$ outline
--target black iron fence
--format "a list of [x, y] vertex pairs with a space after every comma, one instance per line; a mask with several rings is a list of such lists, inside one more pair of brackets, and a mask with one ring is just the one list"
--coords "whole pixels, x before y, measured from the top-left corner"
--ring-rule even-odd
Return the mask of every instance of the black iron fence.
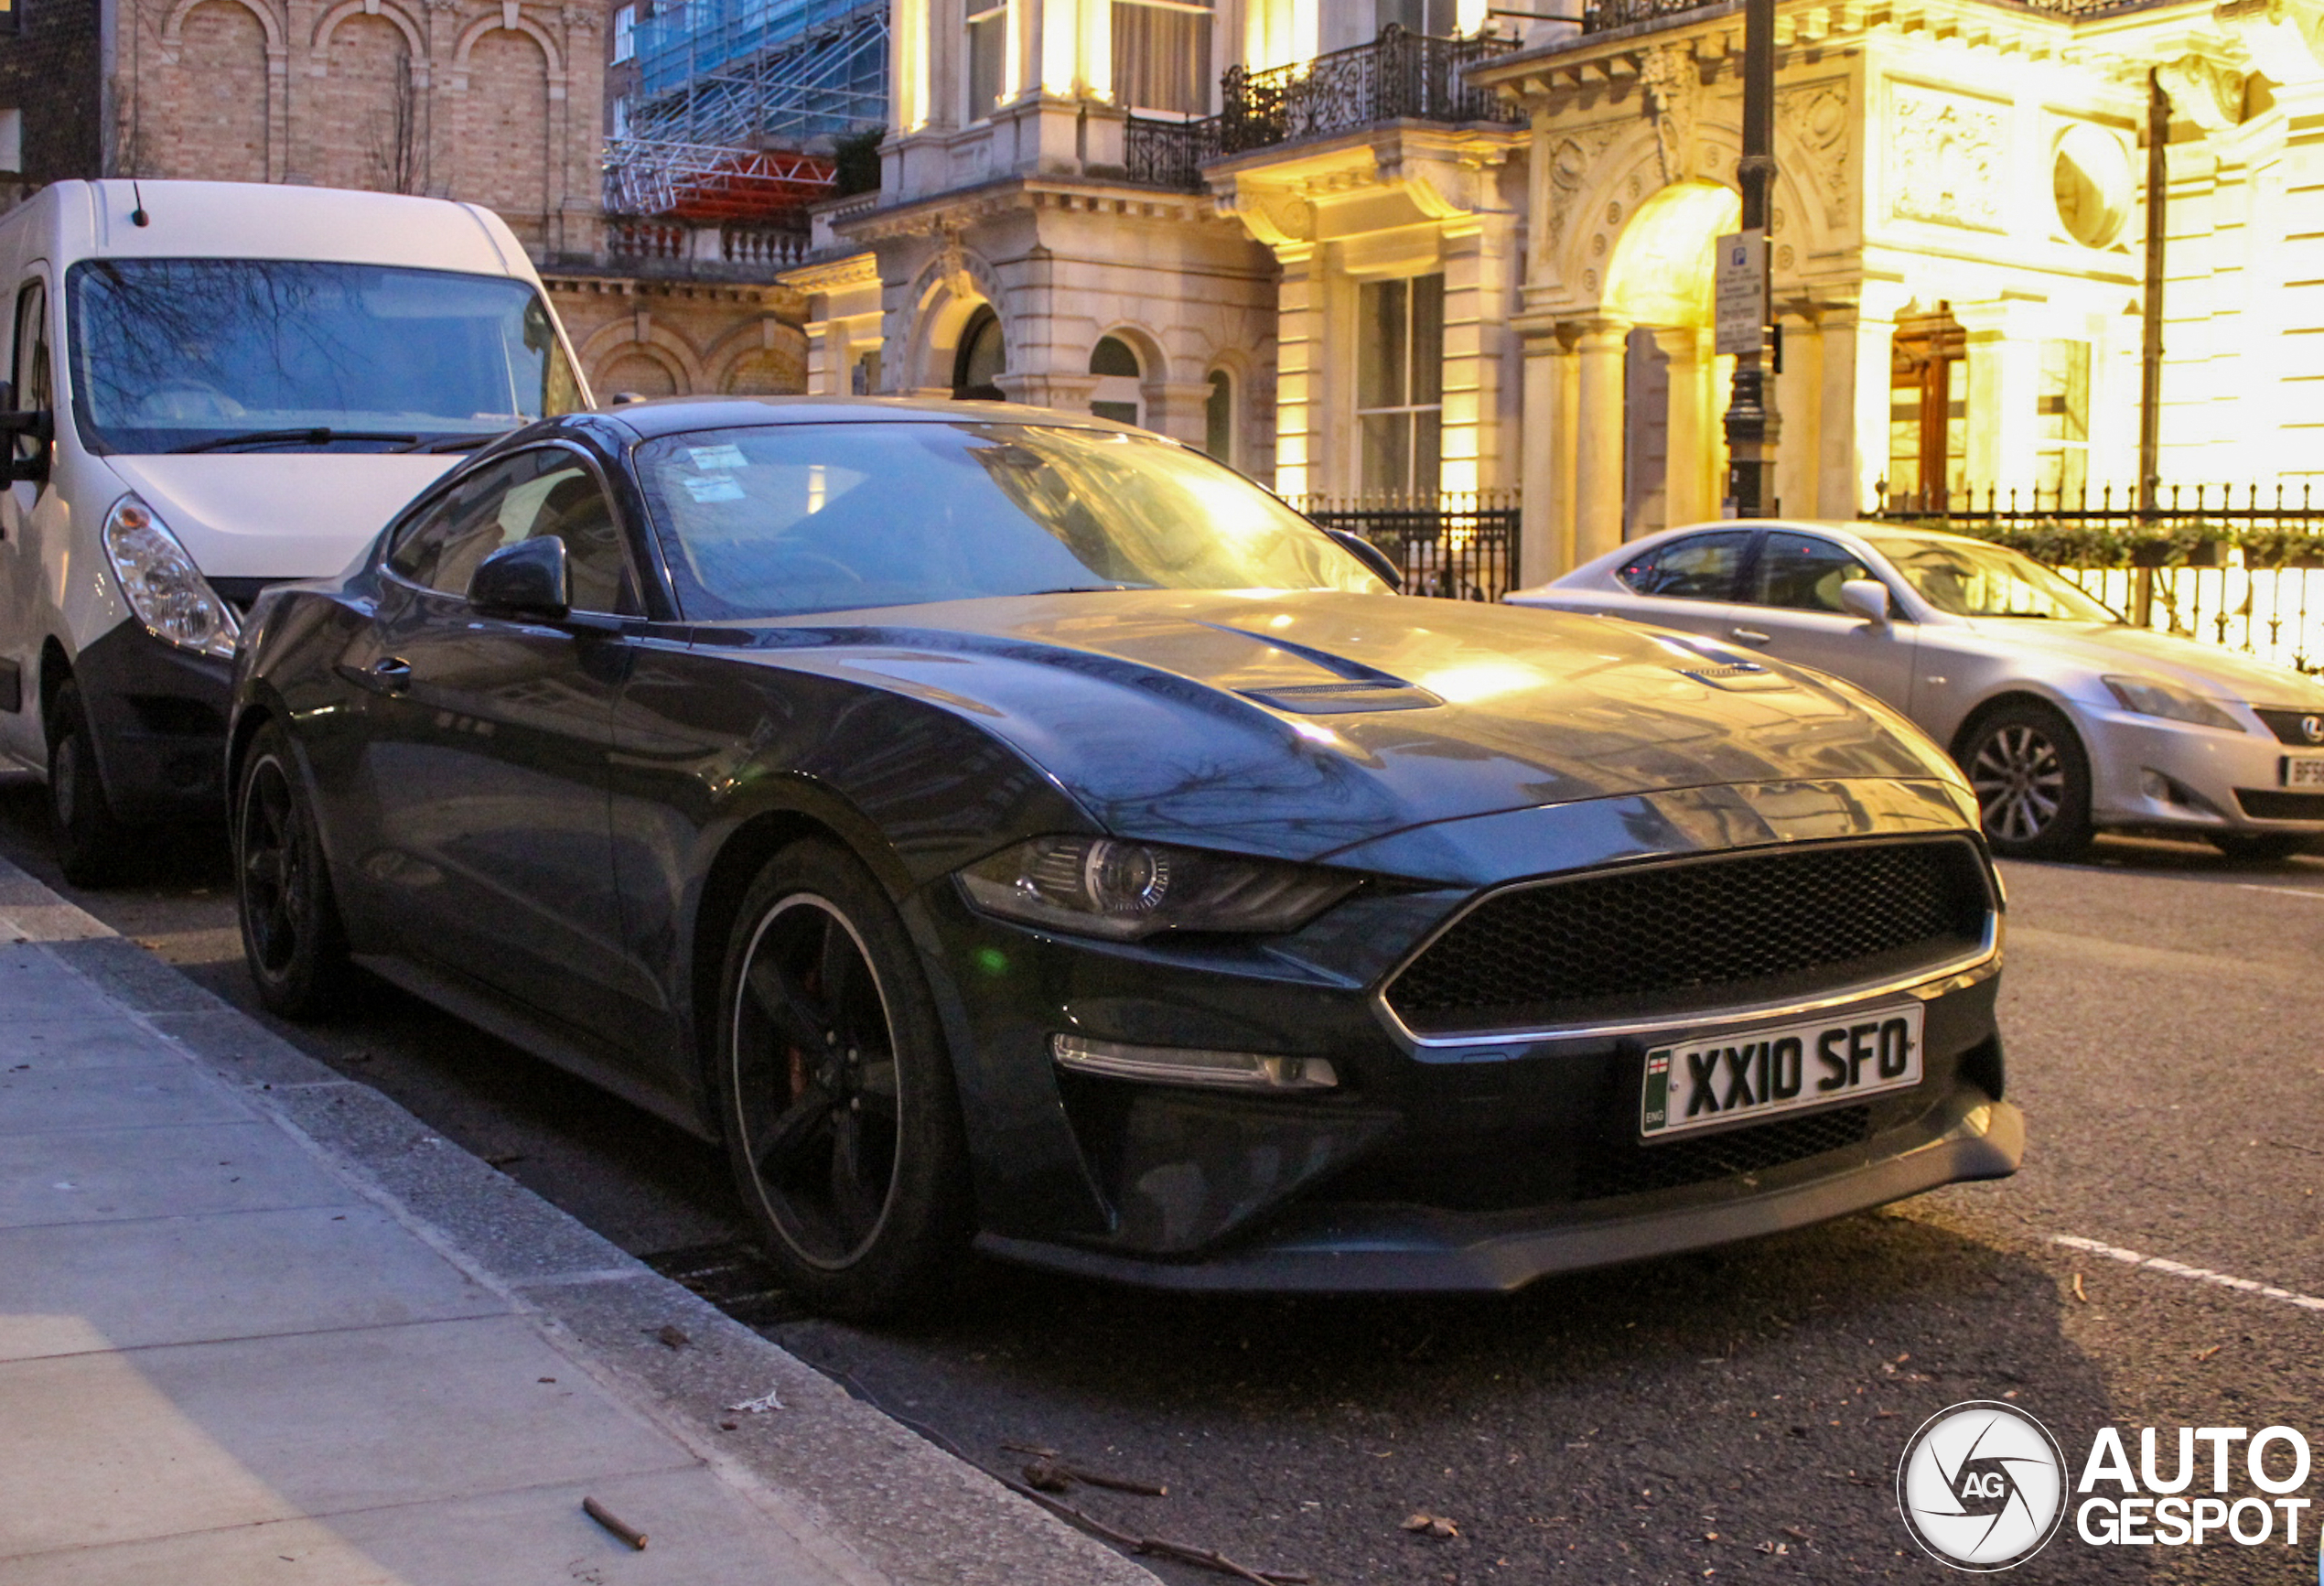
[[1420, 496], [1307, 497], [1295, 504], [1325, 528], [1355, 532], [1382, 550], [1403, 569], [1407, 594], [1495, 602], [1516, 585], [1521, 513], [1516, 491], [1500, 491]]
[[2080, 587], [2138, 624], [2238, 649], [2307, 671], [2324, 671], [2324, 502], [2304, 485], [2270, 487], [2208, 485], [2163, 487], [2151, 505], [2141, 506], [2135, 492], [2118, 486], [2077, 493], [1975, 490], [1937, 495], [1886, 494], [1872, 519], [1924, 524], [2006, 544], [2060, 570]]
[[[1737, 9], [1733, 0], [1586, 0], [1580, 20], [1583, 33], [1598, 33], [1622, 27], [1683, 18], [1695, 14]], [[2148, 8], [2172, 0], [1995, 0], [2005, 9], [2027, 10], [2077, 18], [2100, 16]]]
[[1125, 133], [1125, 165], [1129, 180], [1189, 190], [1201, 189], [1201, 163], [1298, 139], [1356, 130], [1386, 121], [1410, 119], [1446, 124], [1522, 122], [1524, 113], [1491, 91], [1471, 87], [1463, 76], [1468, 67], [1518, 49], [1519, 41], [1487, 36], [1451, 39], [1411, 33], [1392, 23], [1371, 42], [1258, 72], [1236, 65], [1222, 74], [1221, 114], [1188, 122], [1131, 115]]

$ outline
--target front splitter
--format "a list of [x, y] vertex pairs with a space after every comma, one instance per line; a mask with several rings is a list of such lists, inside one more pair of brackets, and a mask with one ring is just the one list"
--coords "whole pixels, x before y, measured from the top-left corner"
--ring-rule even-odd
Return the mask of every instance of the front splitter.
[[1340, 1293], [1512, 1291], [1539, 1278], [1693, 1251], [1813, 1225], [1956, 1182], [2003, 1178], [2017, 1171], [2025, 1146], [2024, 1116], [2009, 1102], [1979, 1101], [1933, 1127], [1923, 1141], [1864, 1165], [1815, 1174], [1795, 1183], [1718, 1201], [1582, 1219], [1559, 1207], [1552, 1223], [1541, 1213], [1464, 1213], [1403, 1205], [1321, 1205], [1294, 1210], [1258, 1238], [1200, 1261], [1172, 1262], [990, 1234], [978, 1236], [977, 1249], [998, 1258], [1143, 1287], [1192, 1291]]

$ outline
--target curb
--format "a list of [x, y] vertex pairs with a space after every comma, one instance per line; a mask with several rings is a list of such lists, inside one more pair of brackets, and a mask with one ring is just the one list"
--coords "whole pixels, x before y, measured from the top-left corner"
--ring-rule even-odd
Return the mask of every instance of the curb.
[[[1158, 1586], [1156, 1576], [1013, 1494], [982, 1471], [941, 1451], [449, 1140], [383, 1095], [319, 1063], [0, 858], [0, 943], [27, 939], [233, 1087], [240, 1096], [478, 1281], [507, 1297], [612, 1394], [686, 1445], [847, 1586]], [[728, 1408], [772, 1394], [781, 1408], [754, 1413]], [[682, 1348], [660, 1341], [672, 1326], [687, 1336]]]

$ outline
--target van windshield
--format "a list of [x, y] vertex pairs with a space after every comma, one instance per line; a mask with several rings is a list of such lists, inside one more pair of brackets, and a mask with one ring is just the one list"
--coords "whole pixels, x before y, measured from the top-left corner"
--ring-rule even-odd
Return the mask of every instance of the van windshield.
[[95, 452], [149, 453], [186, 450], [392, 448], [490, 435], [580, 406], [580, 392], [545, 304], [528, 281], [437, 271], [312, 261], [116, 259], [78, 263], [67, 275], [72, 405], [85, 444]]

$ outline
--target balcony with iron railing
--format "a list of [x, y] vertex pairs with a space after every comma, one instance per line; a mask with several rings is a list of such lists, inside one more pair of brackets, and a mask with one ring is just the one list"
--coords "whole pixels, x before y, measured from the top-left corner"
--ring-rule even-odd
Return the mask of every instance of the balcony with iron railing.
[[1125, 134], [1125, 163], [1131, 181], [1200, 191], [1202, 164], [1222, 157], [1401, 120], [1454, 124], [1519, 122], [1522, 113], [1492, 91], [1470, 87], [1464, 75], [1469, 67], [1519, 49], [1518, 41], [1490, 36], [1447, 38], [1414, 34], [1392, 24], [1371, 42], [1282, 67], [1253, 71], [1237, 65], [1221, 77], [1221, 112], [1211, 117], [1181, 122], [1131, 115]]
[[[1739, 10], [1738, 0], [1585, 0], [1579, 27], [1584, 36], [1684, 19], [1693, 15]], [[2172, 4], [2178, 0], [1989, 0], [2001, 8], [2078, 19], [2097, 17]]]

